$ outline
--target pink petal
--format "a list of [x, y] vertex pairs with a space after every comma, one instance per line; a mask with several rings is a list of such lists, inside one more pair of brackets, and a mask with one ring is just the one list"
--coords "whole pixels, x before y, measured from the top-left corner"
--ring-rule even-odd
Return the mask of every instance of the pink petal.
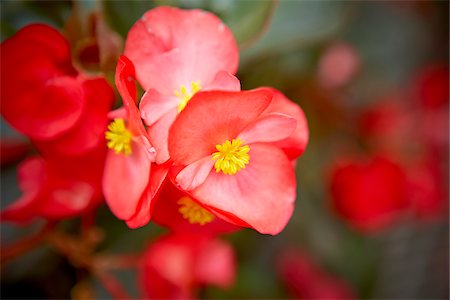
[[227, 91], [240, 91], [241, 89], [241, 85], [239, 79], [238, 79], [233, 75], [225, 71], [221, 71], [217, 72], [212, 82], [203, 88], [202, 91], [216, 90]]
[[282, 149], [291, 160], [295, 159], [303, 153], [307, 145], [309, 137], [309, 131], [307, 121], [304, 113], [300, 106], [290, 100], [279, 91], [272, 88], [260, 88], [263, 90], [272, 92], [273, 98], [271, 103], [264, 113], [274, 113], [272, 112], [282, 113], [294, 117], [297, 121], [297, 126], [294, 132], [287, 138], [281, 141], [274, 142], [274, 144]]
[[296, 119], [286, 115], [278, 113], [271, 113], [262, 116], [255, 121], [246, 128], [239, 134], [239, 138], [247, 144], [258, 142], [271, 142], [278, 141], [284, 139], [288, 137], [292, 134], [296, 127], [297, 123]]
[[140, 199], [147, 186], [149, 178], [151, 164], [146, 151], [139, 143], [132, 142], [132, 154], [127, 156], [120, 154], [116, 154], [111, 150], [108, 152], [105, 164], [103, 183], [103, 192], [107, 203], [112, 211], [118, 218], [126, 220], [135, 215]]
[[243, 169], [234, 175], [226, 175], [222, 173], [211, 172], [205, 182], [196, 189], [191, 192], [196, 199], [208, 206], [214, 207], [231, 214], [245, 222], [261, 233], [277, 234], [284, 228], [292, 215], [296, 193], [296, 181], [294, 171], [289, 160], [283, 152], [276, 147], [268, 144], [251, 144], [250, 149], [250, 163]]
[[203, 183], [213, 168], [214, 162], [210, 156], [208, 156], [189, 165], [182, 170], [176, 177], [176, 182], [181, 189], [187, 191], [194, 189]]
[[136, 214], [125, 222], [131, 228], [136, 228], [141, 227], [147, 224], [150, 220], [152, 216], [152, 213], [156, 203], [156, 196], [159, 192], [165, 179], [169, 169], [170, 164], [159, 165], [153, 164], [151, 172], [150, 181], [144, 193], [141, 198]]
[[164, 115], [155, 123], [147, 129], [150, 140], [152, 144], [156, 150], [156, 163], [160, 164], [165, 162], [170, 159], [168, 148], [168, 142], [169, 128], [173, 123], [177, 115], [176, 109], [172, 109]]
[[147, 12], [130, 30], [127, 37], [125, 48], [125, 54], [135, 63], [138, 79], [145, 89], [154, 88], [164, 94], [171, 94], [183, 84], [185, 85], [198, 80], [206, 86], [213, 80], [217, 71], [222, 70], [235, 74], [238, 65], [239, 55], [237, 45], [230, 30], [215, 16], [208, 12], [197, 10], [185, 10], [169, 7], [158, 7]]
[[150, 126], [156, 122], [161, 118], [168, 112], [174, 108], [176, 108], [180, 100], [174, 96], [168, 96], [160, 94], [156, 89], [150, 89], [146, 91], [141, 99], [140, 105], [141, 117], [145, 121], [146, 125]]
[[236, 264], [233, 249], [230, 245], [220, 240], [214, 239], [201, 248], [200, 252], [197, 257], [195, 265], [195, 274], [197, 281], [202, 283], [216, 285], [224, 288], [228, 287], [233, 283], [235, 275], [235, 266]]
[[241, 131], [255, 120], [266, 108], [270, 104], [271, 98], [271, 94], [264, 91], [255, 91], [230, 92], [216, 91], [200, 92], [194, 95], [184, 110], [178, 115], [169, 132], [169, 151], [171, 158], [175, 164], [187, 165], [196, 161], [206, 156], [210, 156], [216, 150], [215, 146], [233, 138], [236, 138]]

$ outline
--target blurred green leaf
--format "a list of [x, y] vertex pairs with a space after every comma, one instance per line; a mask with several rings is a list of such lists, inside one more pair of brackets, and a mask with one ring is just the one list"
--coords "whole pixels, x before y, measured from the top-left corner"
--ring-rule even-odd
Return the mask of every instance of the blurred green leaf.
[[[229, 1], [228, 5], [224, 6], [225, 1], [214, 2], [212, 9], [217, 11], [221, 15], [222, 19], [231, 29], [240, 48], [245, 48], [257, 40], [269, 27], [271, 18], [277, 6], [277, 1], [273, 0], [262, 0], [260, 1]], [[220, 2], [225, 9], [223, 11], [216, 9]]]
[[306, 46], [311, 46], [317, 44], [335, 36], [348, 20], [351, 11], [349, 4], [338, 1], [280, 1], [278, 7], [275, 12], [269, 29], [267, 32], [255, 46], [243, 52], [242, 57], [243, 63], [257, 56], [267, 56]]
[[102, 10], [106, 21], [110, 26], [114, 30], [124, 37], [126, 36], [129, 30], [136, 21], [148, 10], [156, 6], [156, 2], [152, 1], [131, 0], [127, 1], [112, 1], [102, 0], [101, 3]]
[[0, 17], [1, 23], [0, 21], [1, 38], [2, 40], [14, 34], [18, 30], [24, 26], [31, 23], [46, 23], [61, 29], [70, 12], [71, 6], [71, 1], [20, 1], [16, 0], [14, 1], [1, 1]]

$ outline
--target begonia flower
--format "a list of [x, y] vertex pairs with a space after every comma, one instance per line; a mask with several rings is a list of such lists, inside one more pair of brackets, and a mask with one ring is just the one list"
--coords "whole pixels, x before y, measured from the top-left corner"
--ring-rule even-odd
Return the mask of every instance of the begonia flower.
[[190, 195], [175, 187], [170, 180], [166, 180], [157, 199], [153, 213], [152, 220], [159, 225], [167, 227], [173, 232], [186, 233], [194, 233], [213, 234], [226, 233], [238, 230], [240, 227], [231, 224], [215, 216], [213, 212], [204, 207], [195, 199]]
[[353, 160], [338, 162], [332, 171], [330, 188], [332, 199], [331, 205], [338, 215], [354, 228], [362, 232], [367, 233], [378, 231], [388, 226], [400, 216], [402, 212], [409, 204], [406, 191], [406, 178], [402, 167], [394, 162], [382, 157], [375, 157], [367, 161]]
[[170, 7], [158, 7], [147, 12], [134, 25], [129, 31], [125, 46], [125, 54], [135, 65], [137, 79], [146, 91], [140, 104], [142, 116], [148, 128], [150, 139], [157, 151], [156, 163], [162, 163], [170, 159], [167, 147], [168, 131], [178, 113], [184, 109], [189, 101], [196, 92], [210, 90], [225, 90], [236, 91], [240, 90], [240, 81], [232, 75], [237, 71], [239, 52], [231, 31], [215, 16], [211, 13], [199, 10], [186, 10]]
[[26, 222], [33, 220], [36, 216], [52, 220], [57, 220], [76, 216], [93, 208], [99, 205], [103, 199], [101, 192], [101, 182], [104, 159], [104, 148], [87, 155], [78, 158], [64, 159], [55, 158], [45, 159], [38, 156], [29, 157], [18, 166], [18, 184], [23, 193], [21, 197], [3, 210], [0, 214], [1, 221]]
[[149, 246], [144, 255], [139, 272], [139, 281], [146, 298], [155, 299], [194, 299], [198, 297], [199, 288], [205, 284], [217, 286], [223, 288], [227, 288], [233, 283], [235, 272], [235, 260], [233, 251], [231, 246], [224, 242], [204, 235], [186, 234], [180, 234], [176, 235], [170, 235], [160, 238]]
[[330, 300], [339, 299], [356, 299], [356, 296], [348, 284], [341, 279], [325, 272], [320, 266], [315, 263], [313, 259], [300, 250], [296, 249], [290, 249], [282, 252], [277, 261], [277, 270], [280, 277], [292, 296], [298, 299], [305, 299], [303, 300], [316, 299]]
[[126, 221], [129, 226], [135, 228], [146, 224], [150, 220], [154, 202], [152, 201], [166, 176], [168, 169], [165, 165], [155, 166], [154, 162], [155, 150], [150, 143], [139, 113], [136, 100], [136, 88], [133, 65], [125, 56], [121, 56], [117, 65], [115, 79], [117, 87], [124, 104], [124, 109], [112, 113], [117, 117], [110, 124], [106, 133], [107, 145], [109, 149], [107, 156], [103, 180], [103, 190], [107, 203], [114, 214], [119, 218]]
[[[262, 233], [277, 234], [283, 229], [292, 215], [296, 193], [296, 181], [292, 163], [277, 143], [291, 136], [298, 126], [295, 118], [281, 113], [264, 113], [272, 101], [273, 93], [267, 89], [238, 92], [211, 91], [197, 93], [190, 101], [189, 105], [181, 112], [170, 129], [169, 138], [169, 151], [175, 167], [183, 169], [173, 176], [176, 185], [190, 194], [203, 206], [227, 221], [240, 226], [251, 227]], [[296, 144], [287, 148], [299, 148]]]
[[8, 75], [1, 78], [2, 83], [1, 98], [1, 111], [6, 120], [16, 129], [31, 139], [40, 151], [68, 155], [78, 155], [91, 151], [100, 146], [103, 138], [103, 133], [107, 123], [106, 113], [110, 110], [114, 97], [113, 91], [105, 79], [101, 77], [95, 77], [91, 78], [77, 71], [72, 65], [70, 49], [67, 40], [56, 30], [46, 25], [40, 24], [33, 24], [23, 28], [16, 34], [2, 43], [1, 48], [1, 72]]

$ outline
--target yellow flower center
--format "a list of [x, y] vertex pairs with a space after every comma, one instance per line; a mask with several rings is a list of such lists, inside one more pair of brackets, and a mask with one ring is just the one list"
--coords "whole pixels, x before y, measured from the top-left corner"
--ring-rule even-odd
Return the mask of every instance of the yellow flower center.
[[132, 153], [132, 149], [131, 145], [132, 135], [130, 131], [126, 127], [123, 119], [117, 118], [108, 125], [108, 131], [104, 134], [107, 141], [107, 147], [114, 150], [116, 154], [122, 153], [125, 155], [129, 155]]
[[175, 96], [177, 96], [181, 101], [178, 106], [178, 112], [181, 112], [186, 106], [189, 101], [194, 95], [196, 93], [201, 90], [201, 88], [200, 81], [194, 81], [196, 82], [191, 82], [191, 87], [189, 91], [188, 90], [185, 85], [181, 85], [180, 89], [175, 91], [174, 92]]
[[211, 222], [215, 218], [214, 215], [202, 207], [190, 198], [191, 197], [184, 196], [177, 201], [177, 204], [180, 205], [179, 212], [182, 214], [183, 218], [188, 220], [192, 224], [198, 224], [203, 225]]
[[216, 161], [214, 167], [215, 165], [216, 172], [222, 171], [225, 174], [230, 175], [234, 175], [243, 168], [249, 163], [250, 157], [248, 153], [250, 149], [249, 145], [242, 146], [242, 141], [238, 138], [239, 139], [234, 139], [230, 142], [229, 140], [220, 145], [216, 145], [216, 148], [218, 151], [212, 154], [212, 159]]

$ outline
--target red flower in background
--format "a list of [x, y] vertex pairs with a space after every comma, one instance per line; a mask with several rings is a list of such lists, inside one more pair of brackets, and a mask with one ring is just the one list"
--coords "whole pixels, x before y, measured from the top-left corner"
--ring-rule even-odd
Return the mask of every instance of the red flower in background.
[[[272, 101], [273, 93], [267, 89], [240, 92], [218, 92], [214, 91], [197, 93], [175, 121], [169, 133], [169, 151], [175, 166], [183, 170], [174, 176], [174, 180], [179, 187], [193, 196], [200, 204], [227, 221], [242, 226], [251, 227], [262, 233], [276, 234], [282, 230], [291, 216], [296, 193], [296, 183], [294, 171], [291, 162], [283, 150], [301, 153], [307, 134], [303, 119], [299, 126], [302, 131], [302, 144], [292, 143], [297, 137], [289, 139], [298, 127], [296, 119], [288, 115], [266, 111]], [[282, 149], [280, 143], [286, 140], [286, 149]]]
[[16, 129], [30, 138], [41, 151], [67, 155], [80, 155], [101, 146], [103, 139], [103, 133], [107, 123], [106, 114], [109, 110], [114, 99], [114, 92], [105, 79], [98, 77], [92, 79], [77, 71], [72, 65], [69, 45], [65, 38], [57, 31], [46, 25], [34, 24], [22, 28], [17, 34], [3, 42], [1, 46], [1, 72], [8, 76], [2, 76], [1, 83], [1, 111], [6, 120]]
[[224, 242], [204, 235], [186, 234], [181, 234], [177, 235], [170, 235], [159, 239], [150, 245], [144, 254], [143, 261], [140, 266], [139, 277], [140, 284], [147, 298], [156, 299], [193, 299], [197, 297], [198, 288], [204, 284], [209, 284], [218, 286], [224, 288], [228, 287], [233, 283], [235, 272], [235, 260], [232, 248]]
[[340, 299], [357, 299], [349, 285], [342, 280], [327, 273], [318, 266], [313, 260], [300, 250], [289, 250], [283, 252], [279, 257], [277, 264], [277, 270], [281, 279], [292, 295], [297, 299], [321, 299], [325, 300]]
[[377, 157], [367, 161], [351, 160], [347, 162], [338, 163], [332, 172], [331, 179], [331, 183], [332, 207], [340, 216], [354, 228], [364, 232], [371, 232], [382, 229], [396, 220], [403, 209], [409, 205], [406, 190], [406, 177], [401, 166], [385, 158]]
[[60, 33], [46, 25], [35, 24], [24, 27], [15, 35], [3, 42], [1, 46], [1, 72], [5, 75], [1, 79], [1, 111], [6, 120], [17, 130], [27, 136], [38, 149], [42, 157], [29, 158], [19, 166], [18, 179], [23, 196], [1, 212], [1, 220], [18, 221], [28, 221], [37, 216], [55, 220], [75, 216], [98, 205], [101, 201], [101, 179], [105, 156], [104, 133], [108, 121], [107, 114], [114, 99], [114, 91], [103, 77], [90, 78], [75, 69], [72, 65], [68, 42]]
[[37, 217], [40, 217], [52, 220], [57, 220], [76, 216], [97, 206], [103, 200], [100, 187], [104, 156], [104, 149], [79, 158], [72, 158], [68, 160], [56, 159], [46, 159], [36, 156], [28, 158], [19, 165], [18, 170], [18, 184], [23, 193], [21, 197], [2, 211], [0, 217], [2, 221], [6, 221], [25, 222], [30, 221]]
[[199, 10], [185, 10], [169, 7], [158, 7], [147, 12], [130, 30], [127, 37], [125, 48], [125, 54], [135, 65], [137, 79], [146, 91], [142, 99], [140, 107], [144, 121], [149, 127], [148, 132], [152, 143], [157, 151], [156, 163], [162, 163], [170, 159], [167, 147], [168, 131], [179, 112], [183, 110], [193, 95], [200, 90], [225, 90], [236, 91], [240, 90], [239, 80], [233, 76], [237, 70], [239, 52], [231, 31], [213, 14]]

